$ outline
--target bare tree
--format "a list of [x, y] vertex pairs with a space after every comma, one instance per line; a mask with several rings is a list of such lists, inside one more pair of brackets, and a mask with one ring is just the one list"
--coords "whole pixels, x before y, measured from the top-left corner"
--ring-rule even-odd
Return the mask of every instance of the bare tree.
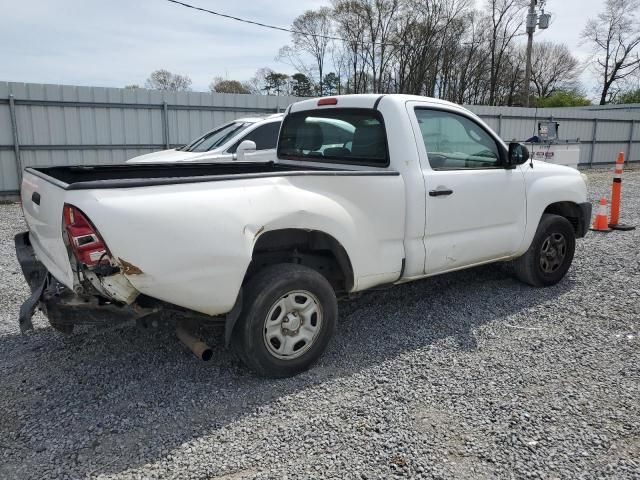
[[[552, 94], [557, 90], [571, 90], [576, 86], [580, 63], [571, 53], [568, 47], [564, 44], [556, 44], [549, 41], [544, 41], [533, 44], [532, 53], [532, 64], [531, 79], [535, 89], [537, 98], [546, 98]], [[523, 64], [524, 62], [524, 50], [520, 51]]]
[[395, 90], [404, 93], [423, 94], [451, 99], [455, 99], [461, 81], [460, 74], [465, 71], [461, 68], [461, 58], [466, 55], [465, 46], [461, 41], [465, 36], [470, 23], [468, 18], [473, 17], [470, 0], [434, 0], [427, 2], [420, 0], [404, 0], [400, 3], [392, 40], [394, 44], [392, 65]]
[[480, 12], [476, 11], [471, 11], [464, 16], [465, 32], [461, 37], [464, 41], [461, 52], [457, 57], [459, 61], [454, 67], [459, 80], [458, 87], [454, 96], [449, 99], [459, 103], [483, 103], [482, 94], [486, 89], [487, 82], [485, 81], [487, 70], [486, 58], [487, 50], [487, 37], [485, 31], [482, 27], [482, 21]]
[[503, 65], [507, 51], [516, 35], [522, 26], [524, 17], [523, 13], [526, 3], [521, 0], [487, 0], [488, 7], [489, 11], [488, 20], [490, 35], [489, 41], [490, 61], [490, 70], [489, 105], [496, 105], [496, 94], [501, 77]]
[[[483, 0], [489, 9], [476, 10], [474, 0], [332, 0], [331, 16], [335, 32], [332, 36], [341, 37], [328, 45], [335, 74], [331, 76], [332, 89], [339, 93], [396, 92], [433, 96], [462, 103], [518, 105], [523, 83], [523, 60], [515, 38], [523, 31], [526, 0]], [[560, 88], [565, 90], [580, 86], [576, 79], [577, 62], [564, 47], [543, 43], [536, 48], [534, 62], [534, 82], [541, 95], [548, 95]], [[296, 55], [296, 69], [300, 72], [317, 71], [314, 58], [307, 55]], [[298, 49], [293, 46], [280, 51], [300, 53]]]
[[331, 9], [327, 7], [322, 7], [317, 10], [309, 10], [296, 18], [292, 25], [292, 29], [296, 32], [292, 34], [293, 44], [293, 50], [281, 50], [279, 56], [289, 58], [293, 63], [294, 68], [307, 74], [311, 78], [311, 72], [305, 71], [299, 63], [299, 53], [308, 54], [314, 59], [318, 77], [319, 93], [321, 96], [323, 92], [324, 64], [331, 40], [329, 37], [332, 33], [331, 16]]
[[363, 3], [359, 0], [332, 0], [333, 8], [333, 15], [338, 33], [343, 39], [340, 57], [347, 67], [346, 91], [350, 93], [366, 93], [369, 88], [370, 78], [367, 74], [366, 60], [367, 50], [370, 46], [367, 42], [365, 33], [366, 23], [363, 11]]
[[429, 2], [425, 2], [418, 0], [409, 0], [402, 3], [396, 25], [394, 40], [397, 44], [395, 51], [395, 65], [397, 90], [402, 93], [425, 94], [434, 95], [435, 86], [434, 77], [437, 73], [436, 50], [441, 42], [436, 38], [442, 34], [446, 7], [450, 0], [437, 0]]
[[348, 74], [348, 60], [345, 54], [345, 50], [340, 42], [333, 41], [331, 45], [330, 50], [333, 68], [338, 79], [338, 85], [337, 92], [339, 95], [343, 93], [343, 80]]
[[364, 16], [365, 32], [365, 37], [368, 47], [364, 51], [367, 62], [371, 70], [372, 78], [372, 88], [373, 92], [378, 93], [384, 90], [382, 83], [383, 77], [389, 63], [392, 57], [393, 47], [390, 36], [398, 8], [398, 0], [360, 0], [361, 6], [361, 11]]
[[160, 69], [151, 73], [145, 84], [146, 88], [155, 90], [178, 91], [190, 91], [191, 89], [192, 80], [186, 75], [174, 74], [164, 69]]
[[312, 83], [313, 85], [317, 85], [316, 79], [317, 77], [317, 66], [308, 62], [308, 57], [305, 53], [290, 45], [282, 46], [274, 60], [288, 64], [297, 71], [304, 74]]
[[500, 105], [512, 106], [520, 102], [525, 73], [522, 68], [523, 63], [520, 60], [514, 45], [509, 47], [506, 53], [500, 74], [501, 78], [496, 91], [496, 103]]
[[640, 41], [640, 19], [638, 18], [640, 6], [640, 0], [606, 0], [604, 11], [595, 18], [588, 21], [582, 33], [583, 41], [592, 45], [595, 56], [595, 69], [602, 82], [600, 104], [604, 105], [615, 97], [616, 92], [615, 88], [619, 81], [628, 77], [640, 69], [640, 56], [638, 52]]
[[445, 98], [450, 98], [452, 84], [454, 80], [452, 76], [452, 70], [455, 63], [460, 52], [459, 39], [464, 33], [466, 26], [463, 17], [464, 13], [468, 8], [470, 4], [470, 0], [447, 0], [442, 3], [441, 19], [439, 23], [440, 27], [440, 31], [437, 37], [437, 48], [434, 53], [436, 69], [432, 70], [430, 85], [430, 94], [435, 96], [437, 91], [440, 97]]
[[269, 91], [265, 88], [266, 84], [266, 77], [274, 72], [270, 68], [264, 67], [257, 70], [253, 77], [246, 83], [252, 94], [269, 94]]

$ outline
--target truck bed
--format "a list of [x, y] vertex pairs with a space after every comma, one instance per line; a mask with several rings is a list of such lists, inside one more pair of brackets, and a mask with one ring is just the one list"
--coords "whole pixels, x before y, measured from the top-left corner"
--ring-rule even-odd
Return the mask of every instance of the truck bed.
[[[271, 163], [195, 164], [156, 164], [27, 168], [24, 173], [21, 194], [24, 214], [29, 230], [29, 241], [38, 259], [55, 279], [70, 289], [77, 286], [63, 231], [63, 206], [71, 205], [81, 211], [96, 228], [116, 263], [125, 261], [136, 267], [134, 274], [122, 274], [135, 291], [169, 303], [210, 315], [226, 314], [234, 305], [245, 273], [252, 259], [253, 244], [263, 231], [296, 228], [326, 232], [347, 249], [357, 252], [350, 258], [363, 286], [388, 282], [397, 278], [401, 267], [404, 215], [396, 214], [404, 210], [404, 182], [397, 171], [367, 167], [315, 165], [310, 162], [275, 162]], [[376, 262], [364, 262], [364, 252], [373, 252]], [[125, 294], [113, 299], [126, 302]]]
[[[311, 174], [315, 175], [364, 174], [361, 170], [355, 171], [342, 168], [325, 168], [267, 162], [269, 163], [227, 163], [223, 164], [201, 163], [102, 165], [82, 166], [30, 167], [25, 170], [65, 190], [70, 190], [126, 188], [145, 186], [228, 180], [234, 178], [255, 178], [273, 176]], [[388, 174], [391, 172], [377, 172], [379, 174]], [[367, 170], [367, 174], [375, 173]]]

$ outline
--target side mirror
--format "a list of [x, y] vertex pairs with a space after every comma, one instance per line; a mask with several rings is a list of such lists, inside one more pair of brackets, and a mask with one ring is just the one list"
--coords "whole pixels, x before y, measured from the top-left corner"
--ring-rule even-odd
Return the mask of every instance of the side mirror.
[[508, 166], [512, 168], [518, 165], [524, 164], [530, 157], [529, 152], [526, 146], [515, 142], [509, 143], [508, 162]]
[[243, 140], [238, 146], [236, 150], [236, 159], [240, 161], [245, 161], [245, 153], [256, 152], [256, 142], [249, 140]]

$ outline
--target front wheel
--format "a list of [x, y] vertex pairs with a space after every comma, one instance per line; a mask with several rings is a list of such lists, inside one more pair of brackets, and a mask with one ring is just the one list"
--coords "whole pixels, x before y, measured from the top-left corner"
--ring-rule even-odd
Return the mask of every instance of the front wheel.
[[333, 333], [337, 318], [337, 300], [333, 289], [325, 277], [313, 269], [297, 264], [280, 264], [265, 268], [249, 281], [245, 288], [243, 311], [233, 335], [233, 347], [246, 365], [261, 375], [272, 377], [286, 377], [294, 375], [309, 368], [323, 353]]
[[533, 286], [540, 287], [555, 285], [564, 277], [571, 265], [575, 249], [575, 233], [572, 225], [566, 218], [551, 214], [544, 214], [542, 217], [531, 245], [525, 254], [514, 261], [515, 275], [522, 281]]

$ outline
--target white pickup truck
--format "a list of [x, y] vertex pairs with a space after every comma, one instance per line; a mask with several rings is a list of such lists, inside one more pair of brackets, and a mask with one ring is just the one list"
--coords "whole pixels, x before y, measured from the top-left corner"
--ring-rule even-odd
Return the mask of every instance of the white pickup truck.
[[574, 169], [528, 160], [527, 150], [519, 144], [506, 144], [474, 114], [452, 103], [424, 97], [400, 95], [351, 95], [300, 101], [288, 107], [279, 136], [275, 163], [94, 166], [26, 168], [21, 192], [23, 208], [29, 231], [16, 236], [17, 254], [33, 293], [21, 310], [21, 329], [30, 329], [33, 310], [39, 305], [56, 328], [69, 332], [75, 322], [136, 317], [159, 311], [179, 313], [204, 321], [215, 318], [224, 321], [226, 338], [249, 367], [266, 376], [289, 376], [308, 368], [324, 351], [337, 324], [337, 297], [497, 261], [513, 261], [517, 277], [535, 287], [553, 285], [562, 279], [572, 263], [576, 238], [587, 233], [591, 211], [583, 177]]

